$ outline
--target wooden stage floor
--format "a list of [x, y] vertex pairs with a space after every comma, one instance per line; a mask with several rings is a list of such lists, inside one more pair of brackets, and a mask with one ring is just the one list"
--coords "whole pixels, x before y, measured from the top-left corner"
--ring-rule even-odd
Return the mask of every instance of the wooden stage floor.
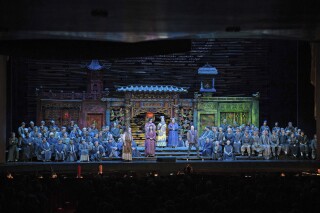
[[215, 175], [233, 174], [274, 173], [292, 173], [317, 172], [320, 167], [320, 161], [302, 160], [236, 160], [232, 161], [196, 160], [178, 160], [175, 162], [159, 162], [154, 159], [152, 160], [135, 160], [131, 162], [124, 162], [119, 160], [96, 162], [17, 162], [0, 164], [0, 173], [5, 174], [9, 173], [16, 174], [30, 174], [34, 173], [51, 174], [53, 171], [58, 174], [75, 175], [77, 174], [77, 170], [79, 165], [81, 166], [81, 171], [83, 175], [97, 174], [99, 165], [103, 165], [103, 174], [134, 174], [138, 176], [142, 176], [151, 172], [157, 173], [159, 175], [168, 175], [176, 174], [180, 171], [183, 171], [188, 163], [193, 169], [194, 173], [198, 174]]

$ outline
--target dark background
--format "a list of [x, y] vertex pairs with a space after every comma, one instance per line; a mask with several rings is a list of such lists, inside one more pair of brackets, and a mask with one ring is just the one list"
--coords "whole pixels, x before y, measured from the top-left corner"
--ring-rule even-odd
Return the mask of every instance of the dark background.
[[[183, 98], [192, 98], [194, 93], [200, 89], [200, 81], [207, 78], [197, 75], [197, 69], [207, 63], [217, 68], [219, 74], [215, 76], [216, 96], [250, 96], [254, 93], [260, 91], [260, 123], [266, 119], [271, 128], [275, 121], [279, 121], [280, 126], [286, 126], [288, 121], [292, 121], [295, 127], [297, 125], [311, 136], [315, 131], [315, 122], [313, 114], [314, 100], [314, 89], [310, 83], [310, 68], [311, 60], [309, 43], [294, 40], [248, 39], [198, 39], [186, 41], [153, 42], [124, 45], [111, 44], [106, 42], [84, 45], [80, 42], [73, 41], [73, 45], [63, 46], [63, 42], [43, 42], [46, 47], [39, 51], [39, 47], [32, 48], [30, 43], [24, 47], [24, 51], [10, 57], [8, 68], [8, 131], [17, 131], [19, 124], [24, 120], [27, 124], [31, 120], [36, 121], [36, 102], [35, 89], [41, 86], [46, 90], [67, 91], [81, 92], [86, 90], [86, 66], [90, 63], [91, 59], [99, 59], [101, 63], [107, 67], [104, 71], [104, 86], [110, 89], [110, 97], [120, 96], [114, 92], [116, 85], [143, 84], [168, 84], [189, 87], [189, 92]], [[101, 49], [101, 45], [105, 45], [106, 49]]]

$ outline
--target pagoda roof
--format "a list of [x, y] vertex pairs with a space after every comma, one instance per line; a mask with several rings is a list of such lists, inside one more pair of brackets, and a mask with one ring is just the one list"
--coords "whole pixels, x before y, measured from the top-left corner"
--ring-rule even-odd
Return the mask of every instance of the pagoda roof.
[[171, 85], [129, 85], [127, 86], [118, 86], [117, 88], [117, 92], [143, 92], [147, 93], [150, 92], [169, 93], [183, 93], [188, 92], [188, 87], [179, 87]]

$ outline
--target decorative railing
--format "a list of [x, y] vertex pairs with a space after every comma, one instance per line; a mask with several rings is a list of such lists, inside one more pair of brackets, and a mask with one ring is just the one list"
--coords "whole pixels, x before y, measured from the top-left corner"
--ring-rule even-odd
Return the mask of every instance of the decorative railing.
[[107, 98], [109, 94], [109, 90], [107, 88], [102, 92], [98, 93], [94, 92], [88, 93], [85, 91], [81, 92], [83, 93], [75, 92], [64, 92], [63, 90], [59, 91], [52, 91], [52, 90], [45, 92], [47, 91], [41, 91], [40, 89], [36, 89], [36, 96], [37, 96], [41, 99], [52, 99], [71, 100], [97, 100], [106, 101]]

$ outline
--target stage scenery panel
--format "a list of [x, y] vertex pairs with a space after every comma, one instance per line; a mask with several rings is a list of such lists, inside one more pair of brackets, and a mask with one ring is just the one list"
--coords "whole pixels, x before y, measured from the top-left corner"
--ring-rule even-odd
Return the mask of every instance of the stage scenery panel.
[[95, 124], [96, 126], [96, 128], [100, 129], [102, 128], [103, 120], [103, 114], [99, 113], [91, 113], [87, 114], [86, 124], [87, 123], [89, 125]]
[[233, 124], [235, 122], [239, 125], [246, 124], [249, 120], [249, 112], [221, 112], [220, 115], [220, 123], [223, 123], [223, 120], [226, 119], [228, 124]]
[[206, 126], [211, 126], [209, 127], [215, 126], [215, 114], [200, 114], [200, 123], [199, 127], [200, 127], [199, 131], [199, 135], [201, 135], [202, 132]]

